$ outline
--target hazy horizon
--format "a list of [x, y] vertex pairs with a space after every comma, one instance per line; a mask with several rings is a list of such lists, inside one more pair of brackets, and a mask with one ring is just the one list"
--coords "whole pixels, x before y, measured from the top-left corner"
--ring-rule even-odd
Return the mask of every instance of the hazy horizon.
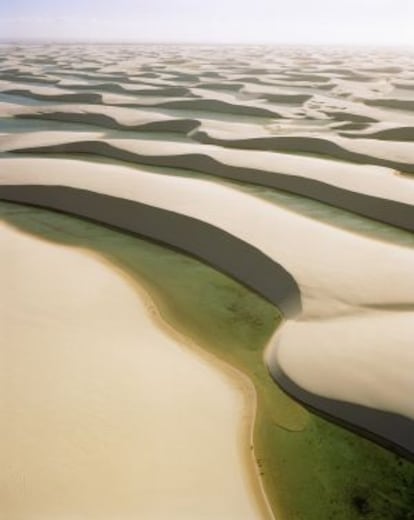
[[414, 32], [411, 27], [414, 17], [414, 2], [407, 0], [345, 0], [334, 2], [326, 0], [292, 0], [288, 2], [275, 0], [257, 0], [253, 2], [245, 0], [212, 0], [207, 3], [196, 0], [153, 0], [149, 2], [141, 0], [90, 0], [85, 2], [74, 0], [70, 4], [60, 4], [51, 0], [40, 0], [34, 4], [29, 0], [16, 0], [11, 4], [0, 5], [0, 39], [2, 43], [11, 42], [116, 43], [238, 44], [293, 45], [318, 45], [393, 46], [414, 47]]

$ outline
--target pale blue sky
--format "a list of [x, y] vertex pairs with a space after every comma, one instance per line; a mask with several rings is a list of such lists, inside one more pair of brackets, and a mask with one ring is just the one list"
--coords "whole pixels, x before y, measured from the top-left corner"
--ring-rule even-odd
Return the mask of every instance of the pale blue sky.
[[196, 0], [0, 0], [0, 39], [26, 40], [123, 41], [257, 43], [333, 43], [401, 45], [414, 46], [414, 0]]

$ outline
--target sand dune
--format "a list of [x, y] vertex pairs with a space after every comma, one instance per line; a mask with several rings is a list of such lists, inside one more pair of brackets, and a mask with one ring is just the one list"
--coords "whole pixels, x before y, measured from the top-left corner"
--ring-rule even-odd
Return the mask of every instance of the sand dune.
[[407, 141], [411, 143], [414, 141], [414, 127], [399, 127], [395, 128], [391, 128], [377, 131], [378, 132], [371, 132], [355, 133], [353, 134], [348, 132], [340, 134], [347, 137], [360, 138], [366, 137], [370, 139], [386, 140], [395, 141]]
[[410, 99], [405, 100], [401, 99], [376, 99], [372, 100], [365, 100], [365, 103], [368, 105], [384, 107], [396, 109], [401, 110], [414, 110], [414, 100]]
[[409, 179], [402, 177], [393, 178], [389, 171], [371, 166], [352, 166], [319, 159], [243, 150], [232, 151], [213, 146], [192, 145], [192, 143], [162, 142], [162, 146], [156, 141], [94, 139], [75, 142], [76, 134], [55, 135], [46, 133], [37, 133], [37, 135], [22, 135], [0, 138], [0, 149], [22, 153], [83, 153], [101, 156], [134, 163], [194, 170], [220, 177], [270, 187], [282, 189], [319, 200], [409, 230], [413, 229], [413, 209], [411, 204], [414, 199], [414, 186]]
[[2, 93], [14, 96], [19, 96], [28, 97], [36, 100], [53, 101], [57, 101], [79, 103], [102, 103], [102, 95], [95, 93], [69, 93], [47, 94], [35, 92], [27, 89], [4, 89]]
[[132, 94], [140, 96], [150, 95], [148, 96], [180, 97], [191, 96], [191, 91], [184, 87], [167, 87], [159, 88], [154, 86], [149, 89], [149, 85], [145, 88], [133, 88], [130, 86], [126, 87], [118, 83], [111, 83], [91, 84], [85, 85], [72, 83], [71, 88], [78, 90], [91, 90], [106, 91], [110, 92]]
[[214, 99], [189, 99], [187, 100], [168, 101], [150, 105], [156, 107], [173, 109], [194, 110], [198, 110], [210, 112], [225, 113], [258, 117], [280, 118], [279, 114], [265, 107], [251, 106], [245, 103], [230, 103], [225, 101]]
[[[371, 365], [370, 372], [358, 394], [357, 401], [351, 391], [356, 373], [350, 370], [343, 371], [340, 357], [332, 356], [330, 370], [343, 372], [344, 383], [340, 388], [342, 400], [368, 407], [372, 406], [372, 392], [376, 394], [376, 408], [385, 412], [401, 414], [412, 419], [410, 399], [402, 400], [401, 395], [411, 396], [412, 379], [404, 361], [396, 354], [402, 337], [401, 352], [413, 339], [414, 329], [406, 323], [404, 331], [393, 326], [394, 313], [382, 312], [382, 326], [390, 330], [389, 350], [376, 358], [376, 363], [370, 362], [376, 343], [375, 334], [364, 337], [363, 343], [347, 341], [349, 325], [343, 316], [365, 316], [365, 310], [374, 302], [381, 302], [385, 305], [412, 305], [412, 250], [379, 242], [341, 231], [267, 204], [247, 194], [203, 180], [167, 176], [119, 166], [87, 163], [61, 159], [3, 159], [2, 184], [18, 184], [66, 185], [133, 200], [193, 217], [216, 226], [253, 245], [287, 269], [298, 283], [302, 296], [303, 313], [291, 326], [310, 327], [325, 320], [335, 325], [334, 346], [330, 327], [320, 329], [334, 353], [348, 347], [348, 357]], [[394, 366], [393, 373], [398, 373], [398, 399], [391, 405], [388, 389], [396, 384], [394, 377], [384, 377], [383, 367]], [[315, 379], [321, 378], [326, 366], [321, 357], [321, 365], [313, 362], [312, 369]], [[295, 372], [295, 381], [304, 387], [305, 375]], [[376, 330], [376, 321], [366, 315], [366, 326]], [[318, 343], [307, 343], [307, 348], [316, 355]], [[292, 348], [292, 356], [296, 352], [297, 364], [301, 363], [300, 349]], [[270, 368], [277, 375], [278, 365], [273, 357]], [[323, 394], [335, 399], [338, 390], [334, 385], [331, 393]], [[375, 433], [376, 423], [362, 426]], [[370, 264], [369, 274], [360, 267], [365, 262]], [[257, 222], [268, 222], [258, 232]], [[283, 347], [289, 351], [291, 343], [288, 338]], [[64, 198], [56, 198], [57, 207]], [[300, 254], [305, 247], [306, 259]], [[410, 440], [404, 449], [410, 450]], [[49, 194], [45, 200], [52, 200]]]
[[27, 114], [17, 114], [13, 117], [23, 119], [32, 119], [62, 121], [90, 124], [96, 126], [113, 129], [124, 130], [147, 132], [170, 132], [186, 134], [198, 128], [200, 124], [198, 121], [190, 119], [171, 119], [165, 118], [164, 120], [144, 122], [137, 124], [122, 123], [106, 114], [95, 113], [73, 112], [68, 111], [62, 112], [54, 112], [50, 111], [41, 113]]
[[[381, 241], [363, 235], [364, 220], [350, 232], [330, 224], [328, 218], [301, 215], [254, 193], [253, 183], [268, 189], [268, 195], [279, 189], [412, 231], [414, 190], [410, 174], [414, 173], [413, 135], [414, 117], [412, 113], [414, 65], [411, 54], [400, 51], [285, 48], [282, 53], [270, 47], [222, 48], [222, 53], [210, 46], [141, 47], [116, 47], [49, 46], [3, 52], [0, 64], [0, 111], [8, 118], [52, 119], [63, 123], [61, 131], [3, 132], [0, 137], [2, 185], [15, 185], [21, 195], [26, 185], [71, 187], [139, 203], [202, 221], [252, 245], [292, 275], [300, 290], [304, 311], [276, 336], [268, 352], [269, 368], [277, 381], [310, 406], [373, 433], [414, 453], [411, 441], [394, 437], [403, 419], [412, 428], [412, 361], [409, 346], [412, 342], [413, 251], [392, 241]], [[65, 121], [94, 125], [90, 132], [66, 131]], [[143, 132], [142, 138], [116, 139], [117, 131]], [[83, 154], [83, 159], [49, 158], [40, 154]], [[130, 166], [94, 160], [94, 155], [134, 164]], [[176, 134], [168, 140], [161, 132]], [[107, 127], [114, 131], [107, 137], [104, 132]], [[222, 179], [239, 182], [231, 186]], [[324, 217], [330, 211], [321, 207]]]
[[356, 123], [373, 123], [377, 122], [377, 119], [363, 114], [354, 113], [347, 111], [341, 111], [343, 112], [335, 111], [326, 111], [325, 113], [331, 117], [338, 121], [350, 121]]
[[199, 142], [237, 148], [271, 151], [286, 151], [325, 155], [333, 159], [366, 164], [372, 164], [386, 167], [409, 173], [414, 173], [414, 150], [410, 144], [409, 148], [405, 143], [392, 143], [384, 149], [383, 143], [358, 143], [358, 147], [354, 142], [345, 139], [317, 137], [301, 135], [285, 137], [253, 137], [249, 139], [221, 139], [198, 131], [194, 136]]
[[200, 126], [200, 122], [196, 119], [177, 118], [162, 113], [133, 108], [102, 105], [76, 104], [53, 104], [45, 106], [21, 106], [15, 103], [4, 103], [0, 105], [4, 117], [8, 117], [47, 120], [51, 119], [64, 122], [68, 121], [89, 124], [100, 127], [124, 130], [136, 130], [147, 131], [152, 127], [157, 128], [162, 132], [164, 127], [179, 133], [188, 133]]

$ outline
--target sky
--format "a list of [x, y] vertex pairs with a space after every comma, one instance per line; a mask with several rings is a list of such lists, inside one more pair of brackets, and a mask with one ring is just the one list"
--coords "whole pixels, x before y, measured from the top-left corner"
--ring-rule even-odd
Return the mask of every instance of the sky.
[[0, 0], [0, 40], [25, 41], [29, 40], [64, 41], [82, 41], [206, 43], [331, 44], [414, 46], [414, 0], [86, 0]]

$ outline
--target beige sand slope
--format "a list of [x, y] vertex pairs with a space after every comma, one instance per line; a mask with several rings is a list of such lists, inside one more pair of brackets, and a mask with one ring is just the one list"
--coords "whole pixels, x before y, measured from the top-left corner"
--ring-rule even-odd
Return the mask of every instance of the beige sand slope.
[[146, 300], [124, 276], [87, 252], [42, 241], [2, 224], [0, 228], [1, 267], [0, 280], [2, 291], [0, 319], [2, 367], [0, 409], [2, 419], [1, 468], [2, 493], [0, 517], [6, 519], [51, 519], [76, 518], [168, 520], [173, 519], [252, 519], [266, 517], [259, 493], [254, 493], [245, 452], [249, 427], [244, 417], [246, 406], [253, 406], [234, 379], [203, 360], [165, 331]]

